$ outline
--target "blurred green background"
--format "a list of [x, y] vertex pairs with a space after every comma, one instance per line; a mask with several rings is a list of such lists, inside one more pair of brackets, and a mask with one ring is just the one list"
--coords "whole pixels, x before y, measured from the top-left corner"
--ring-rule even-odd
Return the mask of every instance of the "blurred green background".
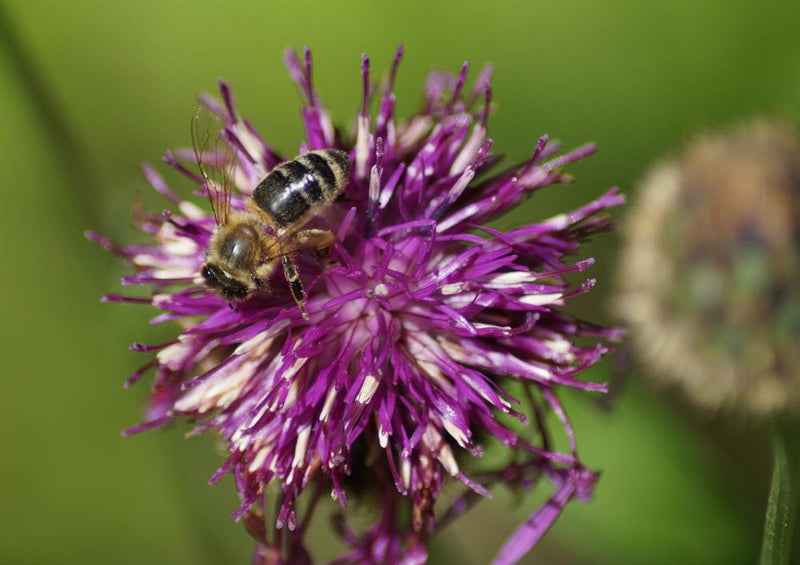
[[[468, 58], [475, 71], [486, 62], [495, 63], [494, 97], [499, 109], [489, 127], [497, 150], [515, 161], [525, 157], [544, 131], [572, 147], [589, 140], [599, 142], [599, 154], [571, 168], [579, 182], [539, 193], [506, 223], [520, 223], [581, 204], [615, 183], [635, 199], [635, 181], [652, 160], [679, 147], [686, 134], [760, 113], [795, 116], [800, 100], [800, 17], [796, 0], [761, 2], [639, 0], [538, 2], [408, 1], [400, 5], [364, 1], [337, 3], [230, 1], [49, 2], [12, 0], [4, 3], [0, 47], [2, 254], [2, 464], [0, 468], [0, 564], [138, 563], [206, 565], [249, 562], [250, 540], [227, 514], [238, 504], [230, 481], [210, 488], [205, 482], [221, 461], [212, 437], [182, 440], [183, 425], [124, 439], [119, 430], [138, 422], [147, 383], [124, 392], [121, 382], [143, 359], [125, 348], [133, 341], [159, 342], [171, 328], [148, 328], [149, 308], [98, 304], [101, 293], [116, 290], [124, 267], [81, 237], [88, 227], [131, 242], [130, 209], [136, 198], [158, 205], [138, 171], [141, 161], [157, 161], [166, 148], [187, 145], [196, 92], [214, 89], [218, 75], [232, 82], [242, 110], [278, 148], [292, 155], [302, 137], [297, 95], [280, 62], [284, 47], [314, 48], [317, 86], [338, 123], [346, 122], [359, 105], [359, 53], [367, 52], [378, 75], [387, 68], [397, 42], [405, 42], [406, 54], [397, 82], [400, 116], [417, 107], [423, 78], [432, 66], [455, 70]], [[756, 561], [769, 472], [769, 446], [755, 423], [699, 413], [633, 374], [612, 399], [610, 412], [595, 397], [568, 395], [585, 464], [603, 472], [594, 503], [570, 505], [545, 540], [523, 562], [557, 564], [747, 564]], [[516, 502], [502, 492], [441, 535], [433, 550], [432, 563], [484, 564], [547, 492]], [[612, 321], [606, 302], [612, 289], [617, 235], [603, 235], [585, 249], [598, 259], [596, 290], [574, 303], [574, 310], [597, 321]], [[314, 547], [330, 556], [325, 524], [316, 528]], [[612, 378], [608, 363], [592, 376]]]

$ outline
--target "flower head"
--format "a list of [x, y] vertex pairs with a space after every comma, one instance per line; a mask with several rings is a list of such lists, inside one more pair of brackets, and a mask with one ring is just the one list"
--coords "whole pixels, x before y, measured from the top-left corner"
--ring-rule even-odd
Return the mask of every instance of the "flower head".
[[682, 387], [694, 403], [711, 408], [737, 408], [756, 415], [800, 407], [800, 380], [796, 368], [800, 360], [800, 175], [800, 140], [795, 129], [779, 122], [758, 120], [727, 132], [708, 134], [694, 139], [681, 155], [653, 169], [642, 185], [640, 197], [630, 216], [620, 272], [619, 309], [632, 328], [632, 343], [639, 356], [655, 375]]
[[[178, 321], [183, 329], [174, 342], [134, 348], [157, 354], [130, 382], [152, 368], [156, 370], [146, 421], [132, 432], [184, 417], [198, 422], [197, 432], [215, 428], [225, 439], [230, 456], [212, 480], [232, 472], [242, 503], [233, 516], [244, 521], [259, 544], [256, 557], [263, 563], [310, 561], [302, 536], [318, 499], [326, 491], [344, 508], [355, 481], [367, 486], [381, 503], [380, 514], [368, 531], [354, 531], [342, 517], [336, 527], [351, 548], [337, 563], [418, 563], [426, 561], [425, 539], [499, 483], [526, 489], [545, 478], [556, 486], [552, 499], [503, 547], [496, 563], [514, 563], [541, 537], [570, 498], [588, 496], [596, 477], [578, 459], [574, 435], [557, 396], [560, 387], [604, 392], [605, 385], [580, 380], [580, 373], [609, 350], [602, 342], [619, 337], [619, 330], [600, 328], [572, 318], [560, 309], [571, 296], [589, 290], [593, 280], [572, 288], [564, 276], [590, 267], [592, 259], [568, 262], [582, 239], [611, 225], [609, 217], [597, 214], [624, 201], [615, 188], [578, 210], [504, 232], [485, 226], [543, 187], [569, 181], [562, 167], [593, 152], [591, 144], [556, 157], [557, 145], [542, 136], [529, 160], [489, 176], [485, 174], [495, 162], [486, 130], [491, 107], [490, 68], [481, 73], [470, 92], [466, 90], [467, 64], [457, 76], [433, 73], [425, 86], [425, 107], [406, 121], [395, 120], [393, 85], [402, 53], [400, 48], [380, 94], [371, 84], [369, 59], [362, 58], [363, 101], [351, 136], [338, 132], [312, 85], [310, 51], [302, 62], [290, 51], [286, 63], [305, 100], [302, 111], [307, 137], [299, 152], [327, 148], [347, 151], [353, 164], [345, 195], [313, 220], [336, 234], [325, 256], [302, 252], [297, 260], [307, 293], [307, 320], [296, 305], [278, 269], [264, 291], [231, 306], [204, 287], [199, 274], [215, 224], [211, 215], [178, 195], [147, 165], [143, 172], [154, 188], [173, 202], [172, 213], [143, 216], [142, 228], [155, 239], [154, 245], [119, 247], [92, 233], [91, 238], [127, 259], [136, 271], [122, 282], [155, 286], [151, 299], [106, 296], [113, 301], [152, 302], [161, 312], [155, 322]], [[235, 153], [236, 192], [230, 207], [243, 210], [248, 196], [267, 172], [284, 160], [239, 113], [228, 84], [220, 82], [222, 101], [204, 96], [201, 101], [223, 119], [225, 141]], [[563, 453], [552, 448], [544, 419], [549, 410], [564, 428], [570, 450]], [[508, 456], [472, 473], [468, 469], [492, 441], [505, 447]], [[200, 185], [189, 152], [168, 153], [164, 161]], [[462, 483], [466, 491], [445, 503], [439, 498], [446, 482]], [[274, 512], [264, 504], [267, 496], [277, 497]], [[371, 99], [378, 98], [376, 115], [370, 115]], [[505, 385], [519, 383], [516, 397]], [[200, 155], [212, 164], [220, 155]]]

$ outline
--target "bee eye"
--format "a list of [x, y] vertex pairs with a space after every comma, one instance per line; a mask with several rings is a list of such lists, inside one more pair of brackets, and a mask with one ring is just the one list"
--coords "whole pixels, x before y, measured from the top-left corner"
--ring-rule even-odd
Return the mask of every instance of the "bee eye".
[[245, 225], [230, 234], [221, 243], [219, 252], [225, 263], [232, 267], [239, 268], [246, 268], [253, 262], [256, 245], [256, 235], [252, 227]]
[[214, 268], [210, 265], [207, 264], [202, 267], [201, 271], [201, 275], [209, 285], [215, 286], [219, 284], [219, 279], [216, 273]]

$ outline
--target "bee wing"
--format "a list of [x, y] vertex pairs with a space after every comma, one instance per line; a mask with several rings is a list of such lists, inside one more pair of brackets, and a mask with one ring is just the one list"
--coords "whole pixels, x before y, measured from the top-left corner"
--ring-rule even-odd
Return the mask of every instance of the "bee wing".
[[191, 127], [192, 144], [203, 187], [210, 202], [215, 220], [217, 225], [224, 225], [228, 223], [230, 217], [231, 201], [231, 189], [236, 161], [233, 151], [223, 138], [225, 127], [219, 117], [204, 106], [199, 106], [192, 116]]

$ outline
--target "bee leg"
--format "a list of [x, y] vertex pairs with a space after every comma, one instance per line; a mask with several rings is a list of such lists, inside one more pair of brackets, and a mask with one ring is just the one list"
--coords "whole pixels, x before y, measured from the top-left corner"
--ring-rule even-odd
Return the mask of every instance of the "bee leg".
[[313, 229], [301, 230], [295, 234], [295, 248], [300, 249], [311, 249], [322, 250], [332, 245], [335, 241], [335, 235], [330, 230]]
[[289, 284], [292, 295], [299, 308], [304, 319], [309, 318], [304, 306], [305, 302], [305, 293], [303, 285], [298, 275], [296, 265], [293, 254], [287, 254], [282, 257], [284, 274], [285, 278]]

